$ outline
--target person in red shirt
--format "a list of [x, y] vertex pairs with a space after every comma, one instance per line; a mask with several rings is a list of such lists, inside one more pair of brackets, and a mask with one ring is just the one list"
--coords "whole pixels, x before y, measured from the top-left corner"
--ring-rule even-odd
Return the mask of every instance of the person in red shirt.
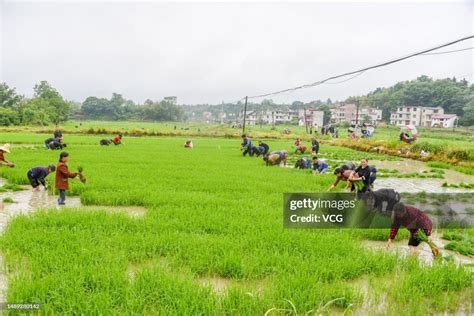
[[65, 205], [65, 200], [66, 198], [65, 191], [69, 189], [68, 182], [69, 178], [74, 178], [80, 174], [76, 172], [70, 172], [66, 164], [69, 159], [69, 154], [66, 152], [62, 152], [59, 157], [59, 161], [56, 167], [55, 188], [59, 191], [59, 195], [58, 204], [61, 205]]
[[10, 146], [9, 144], [5, 144], [2, 146], [0, 146], [0, 166], [3, 165], [10, 167], [14, 167], [16, 165], [13, 163], [5, 160], [5, 153], [10, 153]]
[[402, 226], [407, 228], [410, 232], [410, 238], [408, 244], [412, 254], [417, 254], [417, 247], [422, 241], [418, 235], [418, 230], [421, 228], [431, 242], [432, 223], [431, 219], [419, 209], [413, 206], [405, 205], [399, 202], [400, 203], [395, 204], [393, 208], [395, 216], [392, 222], [391, 228], [386, 248], [390, 249], [393, 240], [396, 236], [400, 227]]
[[122, 141], [122, 136], [123, 135], [119, 134], [115, 136], [111, 141], [116, 145], [122, 144], [121, 139]]

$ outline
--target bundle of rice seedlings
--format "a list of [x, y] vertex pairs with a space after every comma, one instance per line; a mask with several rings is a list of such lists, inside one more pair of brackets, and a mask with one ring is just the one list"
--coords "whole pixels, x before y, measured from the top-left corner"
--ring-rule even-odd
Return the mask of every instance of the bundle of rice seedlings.
[[83, 168], [84, 167], [80, 166], [78, 167], [79, 179], [83, 184], [85, 184], [87, 180], [85, 176], [84, 176], [82, 172], [83, 172]]
[[353, 184], [355, 187], [356, 191], [361, 191], [363, 189], [364, 185], [363, 181], [361, 180], [357, 180], [359, 181], [354, 181]]
[[439, 247], [432, 241], [430, 241], [422, 229], [420, 229], [419, 232], [419, 237], [422, 241], [427, 243], [430, 247], [433, 255], [435, 258], [439, 256], [440, 254]]

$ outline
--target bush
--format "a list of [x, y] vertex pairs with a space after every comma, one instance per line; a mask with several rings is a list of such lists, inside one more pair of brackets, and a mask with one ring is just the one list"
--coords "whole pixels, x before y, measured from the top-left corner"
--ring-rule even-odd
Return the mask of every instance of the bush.
[[0, 107], [0, 126], [20, 125], [20, 119], [19, 112], [15, 110], [7, 108], [4, 108]]
[[425, 151], [434, 154], [438, 154], [446, 150], [447, 146], [444, 144], [436, 144], [425, 142], [419, 142], [412, 145], [411, 150], [417, 152]]
[[452, 150], [448, 152], [447, 157], [451, 159], [465, 160], [469, 160], [470, 158], [469, 152], [468, 150], [460, 149], [458, 150]]

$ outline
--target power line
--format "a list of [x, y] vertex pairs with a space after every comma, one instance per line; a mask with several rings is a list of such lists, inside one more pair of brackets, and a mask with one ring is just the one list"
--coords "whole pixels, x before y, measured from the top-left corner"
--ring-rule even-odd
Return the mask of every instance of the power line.
[[355, 75], [347, 79], [336, 82], [327, 82], [324, 84], [339, 84], [353, 79], [363, 74], [366, 71], [361, 71], [363, 72], [358, 73]]
[[438, 49], [453, 45], [454, 44], [474, 38], [474, 34], [470, 36], [465, 37], [431, 48], [427, 49], [401, 57], [371, 66], [366, 67], [358, 70], [345, 73], [338, 75], [332, 76], [322, 80], [316, 82], [295, 87], [264, 94], [251, 96], [247, 98], [249, 99], [266, 97], [283, 93], [312, 87], [320, 85], [328, 81], [339, 78], [361, 73], [369, 70], [385, 66], [408, 59], [416, 56], [425, 54]]
[[441, 52], [429, 53], [421, 54], [424, 55], [435, 55], [446, 54], [450, 53], [459, 52], [463, 51], [470, 50], [474, 49], [474, 47], [469, 47], [467, 48], [466, 48], [455, 50]]

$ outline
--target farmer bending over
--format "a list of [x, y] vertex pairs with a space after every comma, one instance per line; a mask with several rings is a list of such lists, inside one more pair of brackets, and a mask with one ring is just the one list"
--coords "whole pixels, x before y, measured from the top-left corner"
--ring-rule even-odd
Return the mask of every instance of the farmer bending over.
[[187, 140], [184, 144], [184, 148], [188, 148], [192, 149], [193, 147], [193, 145], [192, 140]]
[[312, 144], [311, 146], [312, 154], [317, 155], [319, 151], [320, 146], [318, 140], [317, 142], [316, 138], [312, 138]]
[[54, 135], [54, 138], [62, 138], [62, 133], [60, 129], [58, 128], [60, 127], [56, 127], [56, 128], [53, 135]]
[[59, 190], [59, 194], [58, 205], [65, 205], [65, 201], [66, 197], [65, 192], [69, 188], [68, 183], [68, 178], [74, 178], [79, 174], [75, 172], [69, 172], [68, 167], [66, 164], [69, 158], [69, 154], [66, 152], [61, 152], [57, 166], [56, 170], [55, 184], [55, 188]]
[[263, 158], [266, 163], [267, 166], [272, 165], [281, 165], [283, 162], [283, 165], [286, 165], [286, 162], [288, 157], [288, 153], [285, 151], [275, 151], [268, 154]]
[[313, 174], [323, 174], [327, 172], [329, 167], [327, 163], [315, 156], [314, 158], [313, 156]]
[[10, 153], [10, 145], [8, 144], [4, 144], [4, 145], [0, 147], [0, 166], [4, 165], [10, 167], [15, 167], [15, 164], [12, 162], [6, 161], [5, 158], [5, 153]]
[[298, 159], [295, 164], [294, 168], [299, 169], [310, 169], [311, 167], [311, 160], [309, 158], [305, 157]]
[[307, 147], [301, 144], [296, 148], [295, 153], [296, 154], [301, 153], [299, 154], [304, 154], [307, 148]]
[[116, 135], [111, 141], [113, 143], [115, 144], [113, 145], [117, 145], [122, 144], [122, 135], [120, 134]]
[[258, 146], [263, 148], [264, 149], [262, 153], [260, 154], [262, 155], [266, 155], [269, 151], [269, 146], [265, 143], [264, 143], [261, 141], [259, 141]]
[[56, 167], [52, 164], [46, 167], [35, 167], [31, 169], [27, 172], [27, 176], [33, 189], [33, 191], [39, 191], [39, 186], [41, 183], [46, 191], [47, 189], [45, 179], [49, 174], [55, 171]]
[[242, 139], [243, 141], [241, 145], [241, 150], [244, 150], [243, 155], [245, 157], [248, 152], [249, 156], [253, 156], [253, 145], [251, 140], [246, 134], [242, 134]]
[[346, 188], [347, 187], [350, 185], [349, 177], [356, 171], [350, 170], [345, 170], [342, 168], [339, 167], [335, 169], [334, 173], [336, 176], [336, 181], [332, 184], [328, 190], [329, 191], [337, 187], [337, 186], [340, 181], [344, 181], [347, 182]]
[[[394, 207], [394, 218], [392, 222], [390, 233], [387, 243], [386, 248], [390, 249], [393, 240], [396, 236], [400, 227], [403, 226], [407, 228], [410, 232], [410, 238], [408, 243], [411, 254], [417, 254], [417, 247], [422, 241], [418, 235], [418, 230], [422, 229], [430, 242], [431, 240], [432, 222], [429, 217], [414, 206], [406, 206], [402, 203], [397, 203]], [[432, 252], [435, 256], [439, 253], [438, 249], [438, 253]]]

